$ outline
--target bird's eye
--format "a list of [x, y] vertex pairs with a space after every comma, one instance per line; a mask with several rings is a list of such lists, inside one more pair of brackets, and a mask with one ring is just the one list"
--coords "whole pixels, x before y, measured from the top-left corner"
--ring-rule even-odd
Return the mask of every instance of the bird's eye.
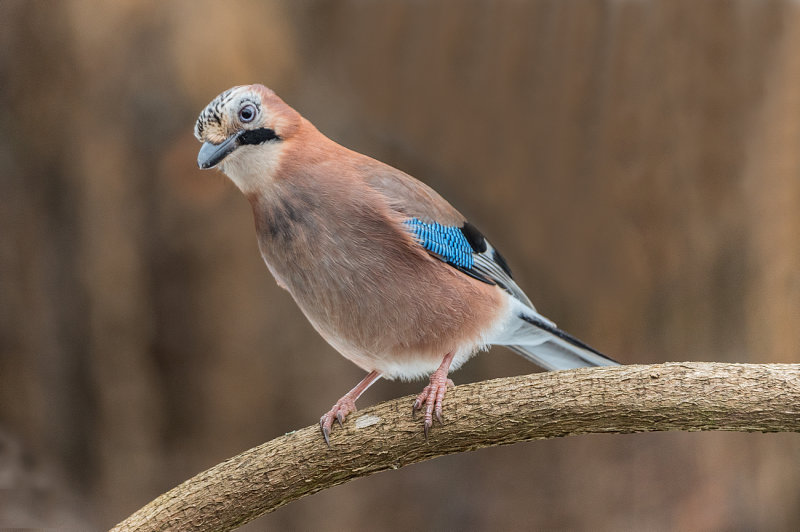
[[255, 118], [256, 114], [256, 109], [251, 103], [242, 107], [239, 111], [238, 116], [240, 121], [244, 123], [249, 123]]

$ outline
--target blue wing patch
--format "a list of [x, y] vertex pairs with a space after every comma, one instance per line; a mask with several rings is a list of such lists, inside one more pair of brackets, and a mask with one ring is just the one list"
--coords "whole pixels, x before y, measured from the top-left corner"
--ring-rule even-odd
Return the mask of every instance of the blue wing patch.
[[471, 270], [474, 265], [473, 249], [459, 227], [447, 226], [437, 223], [426, 223], [414, 217], [403, 222], [409, 229], [422, 246], [431, 253], [439, 257], [445, 262], [462, 269]]
[[403, 222], [420, 245], [435, 257], [467, 275], [487, 284], [499, 286], [524, 303], [533, 308], [532, 303], [512, 279], [511, 272], [502, 256], [492, 247], [481, 233], [467, 221], [460, 227], [443, 225], [438, 223], [426, 223], [416, 218], [409, 218]]

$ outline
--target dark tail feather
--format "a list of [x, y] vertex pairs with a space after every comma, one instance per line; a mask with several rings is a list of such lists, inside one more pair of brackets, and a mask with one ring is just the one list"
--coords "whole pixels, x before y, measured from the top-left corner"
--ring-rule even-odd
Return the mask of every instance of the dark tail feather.
[[508, 347], [513, 351], [547, 370], [555, 370], [597, 366], [612, 366], [619, 365], [619, 363], [569, 334], [546, 322], [529, 315], [520, 315], [521, 319], [549, 334], [549, 338], [543, 342], [539, 342], [532, 345], [513, 345]]

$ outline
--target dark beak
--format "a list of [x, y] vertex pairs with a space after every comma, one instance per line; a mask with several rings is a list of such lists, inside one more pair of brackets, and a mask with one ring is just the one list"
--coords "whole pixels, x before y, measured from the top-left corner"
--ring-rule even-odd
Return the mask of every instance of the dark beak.
[[205, 142], [202, 146], [198, 154], [198, 164], [201, 169], [207, 169], [212, 168], [222, 161], [222, 160], [237, 148], [239, 144], [238, 140], [242, 133], [241, 131], [232, 135], [222, 142], [218, 144], [214, 144], [210, 142]]

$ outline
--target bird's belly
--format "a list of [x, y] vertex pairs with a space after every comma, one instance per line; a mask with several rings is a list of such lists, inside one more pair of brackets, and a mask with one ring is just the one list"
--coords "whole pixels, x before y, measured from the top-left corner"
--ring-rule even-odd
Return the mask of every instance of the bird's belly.
[[[430, 375], [440, 364], [444, 355], [436, 351], [413, 349], [393, 349], [387, 346], [386, 350], [376, 349], [366, 349], [362, 346], [351, 342], [339, 335], [327, 333], [323, 327], [319, 326], [310, 320], [312, 324], [325, 340], [343, 356], [366, 371], [378, 371], [385, 378], [390, 380], [394, 379], [411, 380]], [[454, 369], [464, 363], [475, 351], [473, 345], [460, 351], [469, 351], [469, 354], [461, 353], [458, 365]]]
[[316, 330], [340, 353], [366, 371], [378, 371], [386, 378], [413, 379], [428, 375], [437, 368], [447, 353], [456, 353], [451, 368], [456, 369], [484, 345], [486, 336], [496, 322], [499, 308], [505, 304], [505, 299], [498, 288], [472, 279], [442, 263], [424, 256], [400, 265], [377, 261], [369, 267], [362, 263], [360, 267], [347, 270], [347, 274], [330, 275], [330, 270], [315, 268], [298, 273], [291, 269], [285, 274], [270, 266], [279, 282], [285, 286]]
[[[276, 197], [266, 198], [256, 215], [260, 250], [265, 261], [278, 282], [288, 290], [311, 323], [332, 346], [365, 370], [378, 370], [388, 378], [412, 378], [430, 373], [448, 352], [456, 353], [455, 367], [482, 345], [485, 334], [491, 328], [506, 300], [498, 287], [481, 282], [432, 257], [404, 230], [400, 219], [364, 200], [350, 189], [338, 196], [329, 190], [330, 194], [316, 197], [299, 208], [297, 198]], [[338, 220], [333, 231], [331, 220]]]

